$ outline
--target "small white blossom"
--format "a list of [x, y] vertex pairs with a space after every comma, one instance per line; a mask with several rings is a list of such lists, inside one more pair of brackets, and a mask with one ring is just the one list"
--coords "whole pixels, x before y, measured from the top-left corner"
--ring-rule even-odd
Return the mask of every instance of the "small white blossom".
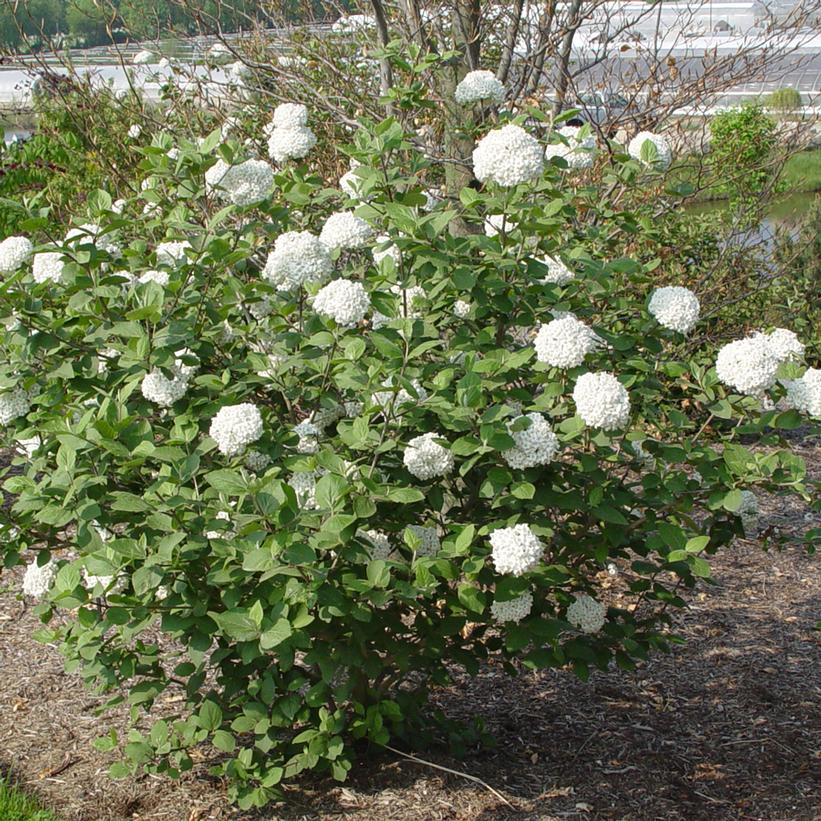
[[493, 531], [489, 538], [492, 549], [492, 559], [497, 573], [520, 576], [537, 566], [544, 553], [545, 545], [533, 532], [527, 524], [518, 524], [511, 527], [499, 528]]
[[166, 241], [158, 244], [155, 250], [156, 259], [158, 264], [165, 265], [172, 267], [187, 261], [186, 250], [191, 249], [191, 242], [185, 241]]
[[510, 124], [492, 131], [479, 141], [473, 153], [474, 175], [482, 182], [493, 182], [503, 187], [509, 187], [536, 179], [542, 174], [544, 167], [544, 154], [539, 142], [519, 126]]
[[786, 397], [787, 403], [793, 408], [812, 417], [821, 417], [821, 369], [809, 368], [798, 380], [788, 380], [785, 384], [787, 392]]
[[226, 456], [232, 457], [242, 454], [248, 445], [258, 440], [263, 434], [263, 421], [259, 410], [253, 403], [242, 403], [221, 408], [211, 421], [209, 435], [217, 444], [219, 451]]
[[296, 472], [292, 476], [288, 483], [291, 486], [295, 493], [299, 507], [306, 510], [316, 509], [318, 506], [316, 498], [316, 477], [314, 473], [310, 472]]
[[136, 281], [141, 284], [145, 284], [151, 282], [158, 284], [162, 287], [166, 287], [170, 283], [170, 278], [168, 272], [156, 270], [148, 270], [139, 276]]
[[293, 231], [282, 234], [276, 239], [273, 251], [269, 254], [262, 276], [276, 286], [277, 290], [286, 291], [294, 289], [306, 284], [323, 282], [332, 273], [333, 265], [327, 245], [319, 238], [307, 231]]
[[416, 557], [434, 557], [439, 551], [441, 547], [441, 543], [436, 528], [414, 525], [410, 525], [406, 528], [420, 540], [421, 544], [416, 549]]
[[466, 105], [482, 101], [487, 101], [498, 104], [503, 102], [505, 98], [505, 87], [502, 82], [498, 80], [492, 72], [487, 70], [476, 70], [467, 73], [455, 89], [455, 99], [459, 104]]
[[0, 393], [0, 426], [8, 426], [14, 419], [25, 416], [29, 412], [30, 406], [30, 395], [22, 388], [19, 387]]
[[16, 271], [31, 258], [33, 251], [33, 246], [31, 242], [28, 238], [21, 236], [9, 236], [0, 243], [0, 274], [10, 274]]
[[595, 351], [602, 341], [593, 330], [571, 314], [541, 325], [534, 342], [538, 361], [560, 368], [572, 368], [581, 365], [587, 355]]
[[559, 259], [547, 256], [539, 261], [548, 268], [548, 273], [541, 281], [542, 284], [554, 284], [562, 286], [573, 280], [575, 276], [573, 271]]
[[605, 624], [606, 618], [606, 606], [585, 594], [576, 594], [575, 601], [568, 606], [566, 617], [568, 622], [581, 631], [588, 634], [599, 632]]
[[648, 311], [663, 327], [686, 334], [697, 324], [700, 313], [700, 303], [695, 294], [687, 288], [676, 286], [664, 286], [653, 291], [648, 306]]
[[373, 230], [369, 224], [350, 211], [333, 213], [326, 221], [320, 233], [320, 240], [331, 249], [355, 249], [363, 247], [369, 244], [373, 236]]
[[781, 362], [800, 359], [803, 355], [805, 350], [805, 345], [801, 343], [797, 336], [793, 331], [783, 328], [777, 328], [765, 335], [770, 348]]
[[716, 358], [716, 373], [721, 382], [743, 394], [759, 396], [775, 384], [778, 367], [781, 362], [764, 335], [759, 334], [729, 343], [721, 348]]
[[371, 560], [375, 560], [379, 559], [386, 560], [390, 559], [392, 554], [392, 546], [388, 537], [385, 533], [372, 529], [367, 530], [357, 530], [356, 537], [366, 542], [367, 549]]
[[[665, 137], [651, 132], [642, 131], [631, 140], [628, 146], [628, 153], [634, 159], [644, 164], [660, 170], [666, 170], [672, 162], [672, 150], [669, 143]], [[647, 143], [655, 148], [656, 155], [654, 159], [645, 160], [642, 156], [642, 149]]]
[[250, 470], [256, 473], [261, 473], [265, 471], [272, 461], [270, 456], [257, 450], [250, 450], [245, 454], [244, 465]]
[[[510, 467], [520, 469], [549, 464], [555, 456], [559, 448], [559, 440], [542, 414], [535, 413], [515, 417], [507, 424], [508, 431], [516, 443], [514, 447], [502, 452], [502, 456]], [[530, 423], [527, 428], [519, 430], [512, 429], [523, 423], [525, 419]]]
[[456, 300], [453, 305], [453, 314], [458, 318], [464, 319], [470, 315], [471, 306], [469, 302], [462, 300]]
[[24, 595], [37, 599], [41, 599], [47, 594], [54, 583], [59, 568], [52, 558], [45, 564], [40, 567], [35, 559], [28, 565], [23, 578], [22, 589]]
[[313, 131], [306, 126], [275, 128], [271, 131], [268, 141], [269, 156], [279, 164], [293, 159], [303, 159], [316, 145], [317, 140]]
[[370, 299], [364, 287], [361, 283], [343, 279], [339, 279], [331, 282], [319, 291], [313, 301], [313, 307], [318, 313], [331, 318], [342, 327], [353, 328], [362, 320], [370, 307]]
[[43, 252], [35, 255], [33, 259], [32, 272], [33, 279], [38, 283], [51, 282], [57, 282], [61, 279], [65, 265], [63, 261], [63, 254], [60, 252]]
[[138, 124], [134, 124], [129, 127], [127, 134], [129, 138], [135, 139], [139, 138], [142, 132], [142, 127]]
[[436, 433], [427, 433], [410, 439], [404, 452], [403, 461], [409, 472], [419, 479], [425, 481], [450, 473], [454, 467], [454, 456], [449, 450], [435, 441], [438, 437]]
[[533, 597], [530, 592], [526, 592], [514, 599], [506, 601], [494, 601], [491, 605], [491, 613], [494, 619], [499, 623], [512, 622], [518, 623], [528, 616], [531, 611], [533, 603]]
[[613, 430], [625, 427], [629, 421], [630, 411], [630, 402], [628, 392], [615, 376], [607, 372], [582, 374], [577, 381], [573, 393], [573, 398], [578, 414], [587, 425], [605, 430]]
[[221, 159], [205, 173], [206, 190], [215, 191], [235, 205], [248, 206], [261, 202], [270, 195], [274, 184], [274, 170], [269, 164], [261, 160], [251, 159], [231, 167]]

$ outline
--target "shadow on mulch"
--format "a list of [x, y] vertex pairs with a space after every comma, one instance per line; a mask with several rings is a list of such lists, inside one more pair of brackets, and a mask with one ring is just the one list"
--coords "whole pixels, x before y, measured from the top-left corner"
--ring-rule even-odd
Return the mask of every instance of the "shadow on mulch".
[[[821, 644], [813, 626], [821, 616], [821, 582], [816, 560], [797, 547], [766, 554], [752, 542], [740, 542], [713, 560], [715, 586], [705, 586], [677, 619], [678, 632], [689, 642], [667, 655], [656, 655], [633, 673], [597, 672], [584, 684], [565, 671], [527, 672], [512, 680], [495, 664], [486, 664], [477, 678], [462, 677], [433, 696], [433, 703], [455, 721], [481, 717], [498, 742], [493, 749], [475, 750], [459, 761], [436, 749], [423, 755], [430, 762], [476, 776], [502, 793], [514, 807], [508, 807], [483, 786], [381, 750], [363, 758], [346, 784], [311, 777], [288, 789], [288, 804], [257, 813], [241, 813], [226, 804], [223, 783], [207, 775], [205, 761], [177, 784], [152, 775], [112, 782], [105, 773], [112, 757], [95, 752], [90, 742], [110, 726], [125, 727], [124, 710], [99, 719], [93, 712], [101, 700], [85, 691], [77, 678], [64, 673], [57, 648], [36, 644], [30, 637], [38, 622], [14, 595], [0, 591], [0, 761], [10, 763], [19, 783], [70, 821], [335, 821], [340, 818], [361, 821], [555, 821], [563, 818], [627, 821], [816, 821], [821, 817]], [[762, 509], [770, 524], [797, 529], [805, 510], [774, 501]], [[3, 586], [19, 584], [16, 571], [3, 575]]]

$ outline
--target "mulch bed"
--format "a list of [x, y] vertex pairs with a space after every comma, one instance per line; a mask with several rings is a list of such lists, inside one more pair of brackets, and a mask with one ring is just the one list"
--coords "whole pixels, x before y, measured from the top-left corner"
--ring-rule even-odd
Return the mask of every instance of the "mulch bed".
[[[454, 720], [481, 716], [498, 742], [493, 749], [475, 750], [459, 761], [436, 749], [425, 755], [427, 761], [478, 777], [504, 795], [511, 807], [479, 784], [384, 751], [363, 758], [346, 785], [315, 778], [289, 788], [288, 803], [259, 814], [237, 812], [225, 802], [223, 783], [208, 776], [205, 761], [178, 783], [149, 775], [111, 782], [106, 770], [113, 757], [96, 752], [90, 742], [110, 727], [125, 728], [125, 712], [100, 718], [93, 711], [103, 700], [85, 690], [77, 677], [64, 673], [59, 652], [30, 638], [39, 622], [18, 597], [20, 569], [0, 576], [0, 764], [66, 821], [257, 821], [279, 819], [386, 821], [479, 821], [581, 819], [685, 821], [815, 821], [821, 817], [821, 634], [813, 628], [821, 617], [821, 577], [816, 560], [796, 545], [781, 552], [764, 552], [754, 542], [740, 541], [713, 561], [715, 586], [704, 585], [677, 620], [687, 644], [642, 664], [635, 673], [597, 672], [584, 684], [563, 670], [509, 677], [495, 664], [487, 664], [477, 678], [460, 680], [434, 697], [435, 704]], [[821, 523], [797, 503], [768, 498], [762, 506], [764, 524], [795, 532]], [[808, 441], [794, 446], [809, 461], [819, 464], [817, 450]]]

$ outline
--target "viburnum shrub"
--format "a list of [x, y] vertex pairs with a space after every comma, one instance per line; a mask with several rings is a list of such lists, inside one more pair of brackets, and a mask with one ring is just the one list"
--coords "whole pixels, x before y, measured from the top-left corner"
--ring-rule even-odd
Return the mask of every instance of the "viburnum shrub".
[[[499, 657], [508, 671], [566, 666], [583, 678], [614, 663], [625, 670], [669, 642], [670, 613], [710, 571], [709, 556], [756, 526], [755, 488], [805, 494], [803, 461], [787, 451], [747, 449], [738, 437], [755, 434], [765, 446], [819, 408], [819, 371], [804, 371], [802, 343], [784, 329], [734, 342], [707, 368], [688, 353], [699, 334], [699, 297], [668, 279], [658, 261], [600, 258], [589, 252], [603, 233], [642, 224], [608, 206], [578, 222], [569, 162], [548, 152], [522, 116], [482, 137], [474, 166], [485, 183], [450, 199], [425, 189], [435, 171], [394, 119], [361, 127], [349, 149], [355, 182], [346, 193], [311, 174], [310, 158], [270, 168], [215, 132], [198, 145], [163, 134], [142, 150], [140, 193], [122, 202], [94, 191], [64, 239], [7, 240], [0, 248], [3, 329], [0, 408], [3, 442], [18, 453], [2, 471], [7, 502], [1, 513], [4, 565], [26, 564], [24, 594], [41, 597], [42, 638], [62, 645], [70, 669], [133, 706], [134, 723], [115, 775], [142, 766], [175, 776], [192, 766], [191, 747], [209, 741], [240, 805], [260, 805], [278, 795], [277, 785], [307, 769], [327, 770], [343, 780], [355, 760], [356, 742], [408, 738], [426, 722], [425, 695], [459, 668], [475, 674], [484, 659]], [[604, 181], [656, 174], [657, 158], [616, 153]], [[309, 128], [301, 112], [290, 111], [267, 131]], [[280, 134], [274, 143], [300, 154], [308, 141]], [[114, 733], [99, 746], [117, 747]]]

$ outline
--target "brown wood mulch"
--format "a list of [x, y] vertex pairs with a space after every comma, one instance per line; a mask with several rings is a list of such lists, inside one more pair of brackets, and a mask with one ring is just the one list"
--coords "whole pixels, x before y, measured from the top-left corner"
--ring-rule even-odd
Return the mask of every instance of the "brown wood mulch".
[[[631, 674], [615, 671], [594, 673], [586, 684], [563, 670], [509, 677], [491, 663], [475, 679], [461, 679], [434, 697], [435, 704], [454, 720], [481, 716], [497, 740], [496, 748], [477, 750], [459, 761], [438, 750], [424, 755], [431, 762], [478, 777], [499, 791], [512, 807], [479, 784], [381, 750], [363, 758], [346, 785], [314, 778], [288, 790], [288, 803], [258, 814], [238, 812], [225, 802], [223, 783], [208, 776], [205, 762], [177, 783], [149, 775], [112, 782], [105, 772], [113, 757], [96, 752], [90, 743], [110, 726], [125, 727], [124, 712], [101, 718], [93, 713], [101, 699], [85, 690], [76, 676], [64, 674], [59, 652], [30, 638], [39, 622], [18, 597], [20, 569], [0, 576], [0, 765], [66, 821], [247, 821], [355, 819], [361, 821], [502, 821], [506, 819], [615, 819], [622, 821], [817, 821], [821, 818], [821, 633], [813, 629], [821, 617], [821, 577], [817, 561], [796, 544], [780, 552], [764, 552], [754, 542], [740, 541], [713, 561], [716, 586], [704, 586], [676, 621], [688, 644], [667, 655], [656, 655]], [[821, 517], [797, 503], [768, 498], [761, 507], [765, 524], [794, 532], [821, 525]], [[817, 466], [821, 459], [810, 441], [794, 448]]]

